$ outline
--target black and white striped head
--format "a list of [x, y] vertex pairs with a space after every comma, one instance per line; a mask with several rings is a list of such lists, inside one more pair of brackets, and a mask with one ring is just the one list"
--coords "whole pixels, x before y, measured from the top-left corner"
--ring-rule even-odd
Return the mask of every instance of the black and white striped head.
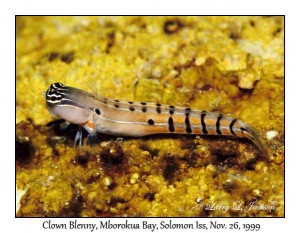
[[65, 87], [64, 86], [63, 84], [58, 82], [59, 83], [54, 83], [50, 85], [50, 86], [46, 92], [46, 95], [45, 93], [47, 105], [50, 104], [59, 104], [64, 96], [63, 90], [61, 88]]
[[52, 83], [48, 89], [45, 94], [47, 107], [49, 111], [53, 114], [58, 116], [72, 123], [77, 124], [82, 124], [87, 121], [91, 113], [91, 111], [88, 107], [87, 93], [81, 90], [63, 85], [62, 83]]

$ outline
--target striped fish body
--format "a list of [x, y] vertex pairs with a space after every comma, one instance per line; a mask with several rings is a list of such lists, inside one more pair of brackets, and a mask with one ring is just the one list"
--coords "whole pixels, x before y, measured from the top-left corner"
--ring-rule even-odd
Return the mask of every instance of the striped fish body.
[[154, 134], [163, 134], [167, 133], [180, 134], [188, 134], [229, 136], [233, 136], [241, 138], [247, 138], [254, 142], [261, 151], [263, 156], [267, 157], [267, 151], [261, 141], [257, 132], [247, 124], [235, 118], [223, 115], [223, 114], [181, 107], [160, 104], [141, 102], [122, 101], [96, 96], [76, 88], [65, 86], [60, 83], [55, 83], [50, 86], [46, 93], [46, 101], [49, 111], [72, 123], [78, 124], [84, 127], [90, 134], [95, 132], [109, 134], [117, 136], [128, 136], [139, 137]]

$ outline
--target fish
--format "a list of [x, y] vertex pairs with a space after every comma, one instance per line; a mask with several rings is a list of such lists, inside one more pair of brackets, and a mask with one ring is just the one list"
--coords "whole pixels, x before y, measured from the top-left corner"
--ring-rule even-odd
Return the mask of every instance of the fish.
[[75, 137], [75, 142], [81, 146], [82, 142], [82, 128], [88, 132], [88, 136], [93, 142], [98, 133], [101, 133], [121, 137], [127, 136], [132, 137], [140, 137], [157, 134], [184, 134], [203, 135], [230, 136], [238, 138], [246, 138], [256, 145], [260, 152], [260, 156], [268, 161], [269, 159], [268, 152], [258, 132], [252, 127], [239, 119], [219, 113], [193, 109], [184, 107], [156, 103], [124, 101], [94, 95], [83, 90], [74, 87], [66, 86], [59, 82], [50, 85], [45, 95], [47, 108], [53, 114], [71, 123], [79, 125], [80, 127]]

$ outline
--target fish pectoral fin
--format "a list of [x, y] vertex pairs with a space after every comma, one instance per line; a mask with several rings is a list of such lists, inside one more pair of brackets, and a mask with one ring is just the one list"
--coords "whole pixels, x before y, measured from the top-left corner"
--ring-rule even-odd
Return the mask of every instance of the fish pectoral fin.
[[88, 141], [88, 145], [90, 146], [94, 146], [99, 143], [100, 140], [99, 139], [98, 135], [96, 131], [95, 131], [91, 133], [90, 132], [87, 139]]

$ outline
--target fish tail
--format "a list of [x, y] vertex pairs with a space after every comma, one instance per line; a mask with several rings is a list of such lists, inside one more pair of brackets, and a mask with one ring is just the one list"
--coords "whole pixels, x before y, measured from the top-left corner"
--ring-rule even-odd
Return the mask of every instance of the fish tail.
[[266, 147], [263, 142], [263, 140], [259, 133], [252, 127], [249, 125], [245, 123], [243, 123], [243, 127], [241, 127], [241, 130], [245, 138], [247, 138], [253, 142], [259, 150], [260, 152], [260, 157], [267, 161], [268, 163], [270, 160], [270, 159], [267, 148]]

